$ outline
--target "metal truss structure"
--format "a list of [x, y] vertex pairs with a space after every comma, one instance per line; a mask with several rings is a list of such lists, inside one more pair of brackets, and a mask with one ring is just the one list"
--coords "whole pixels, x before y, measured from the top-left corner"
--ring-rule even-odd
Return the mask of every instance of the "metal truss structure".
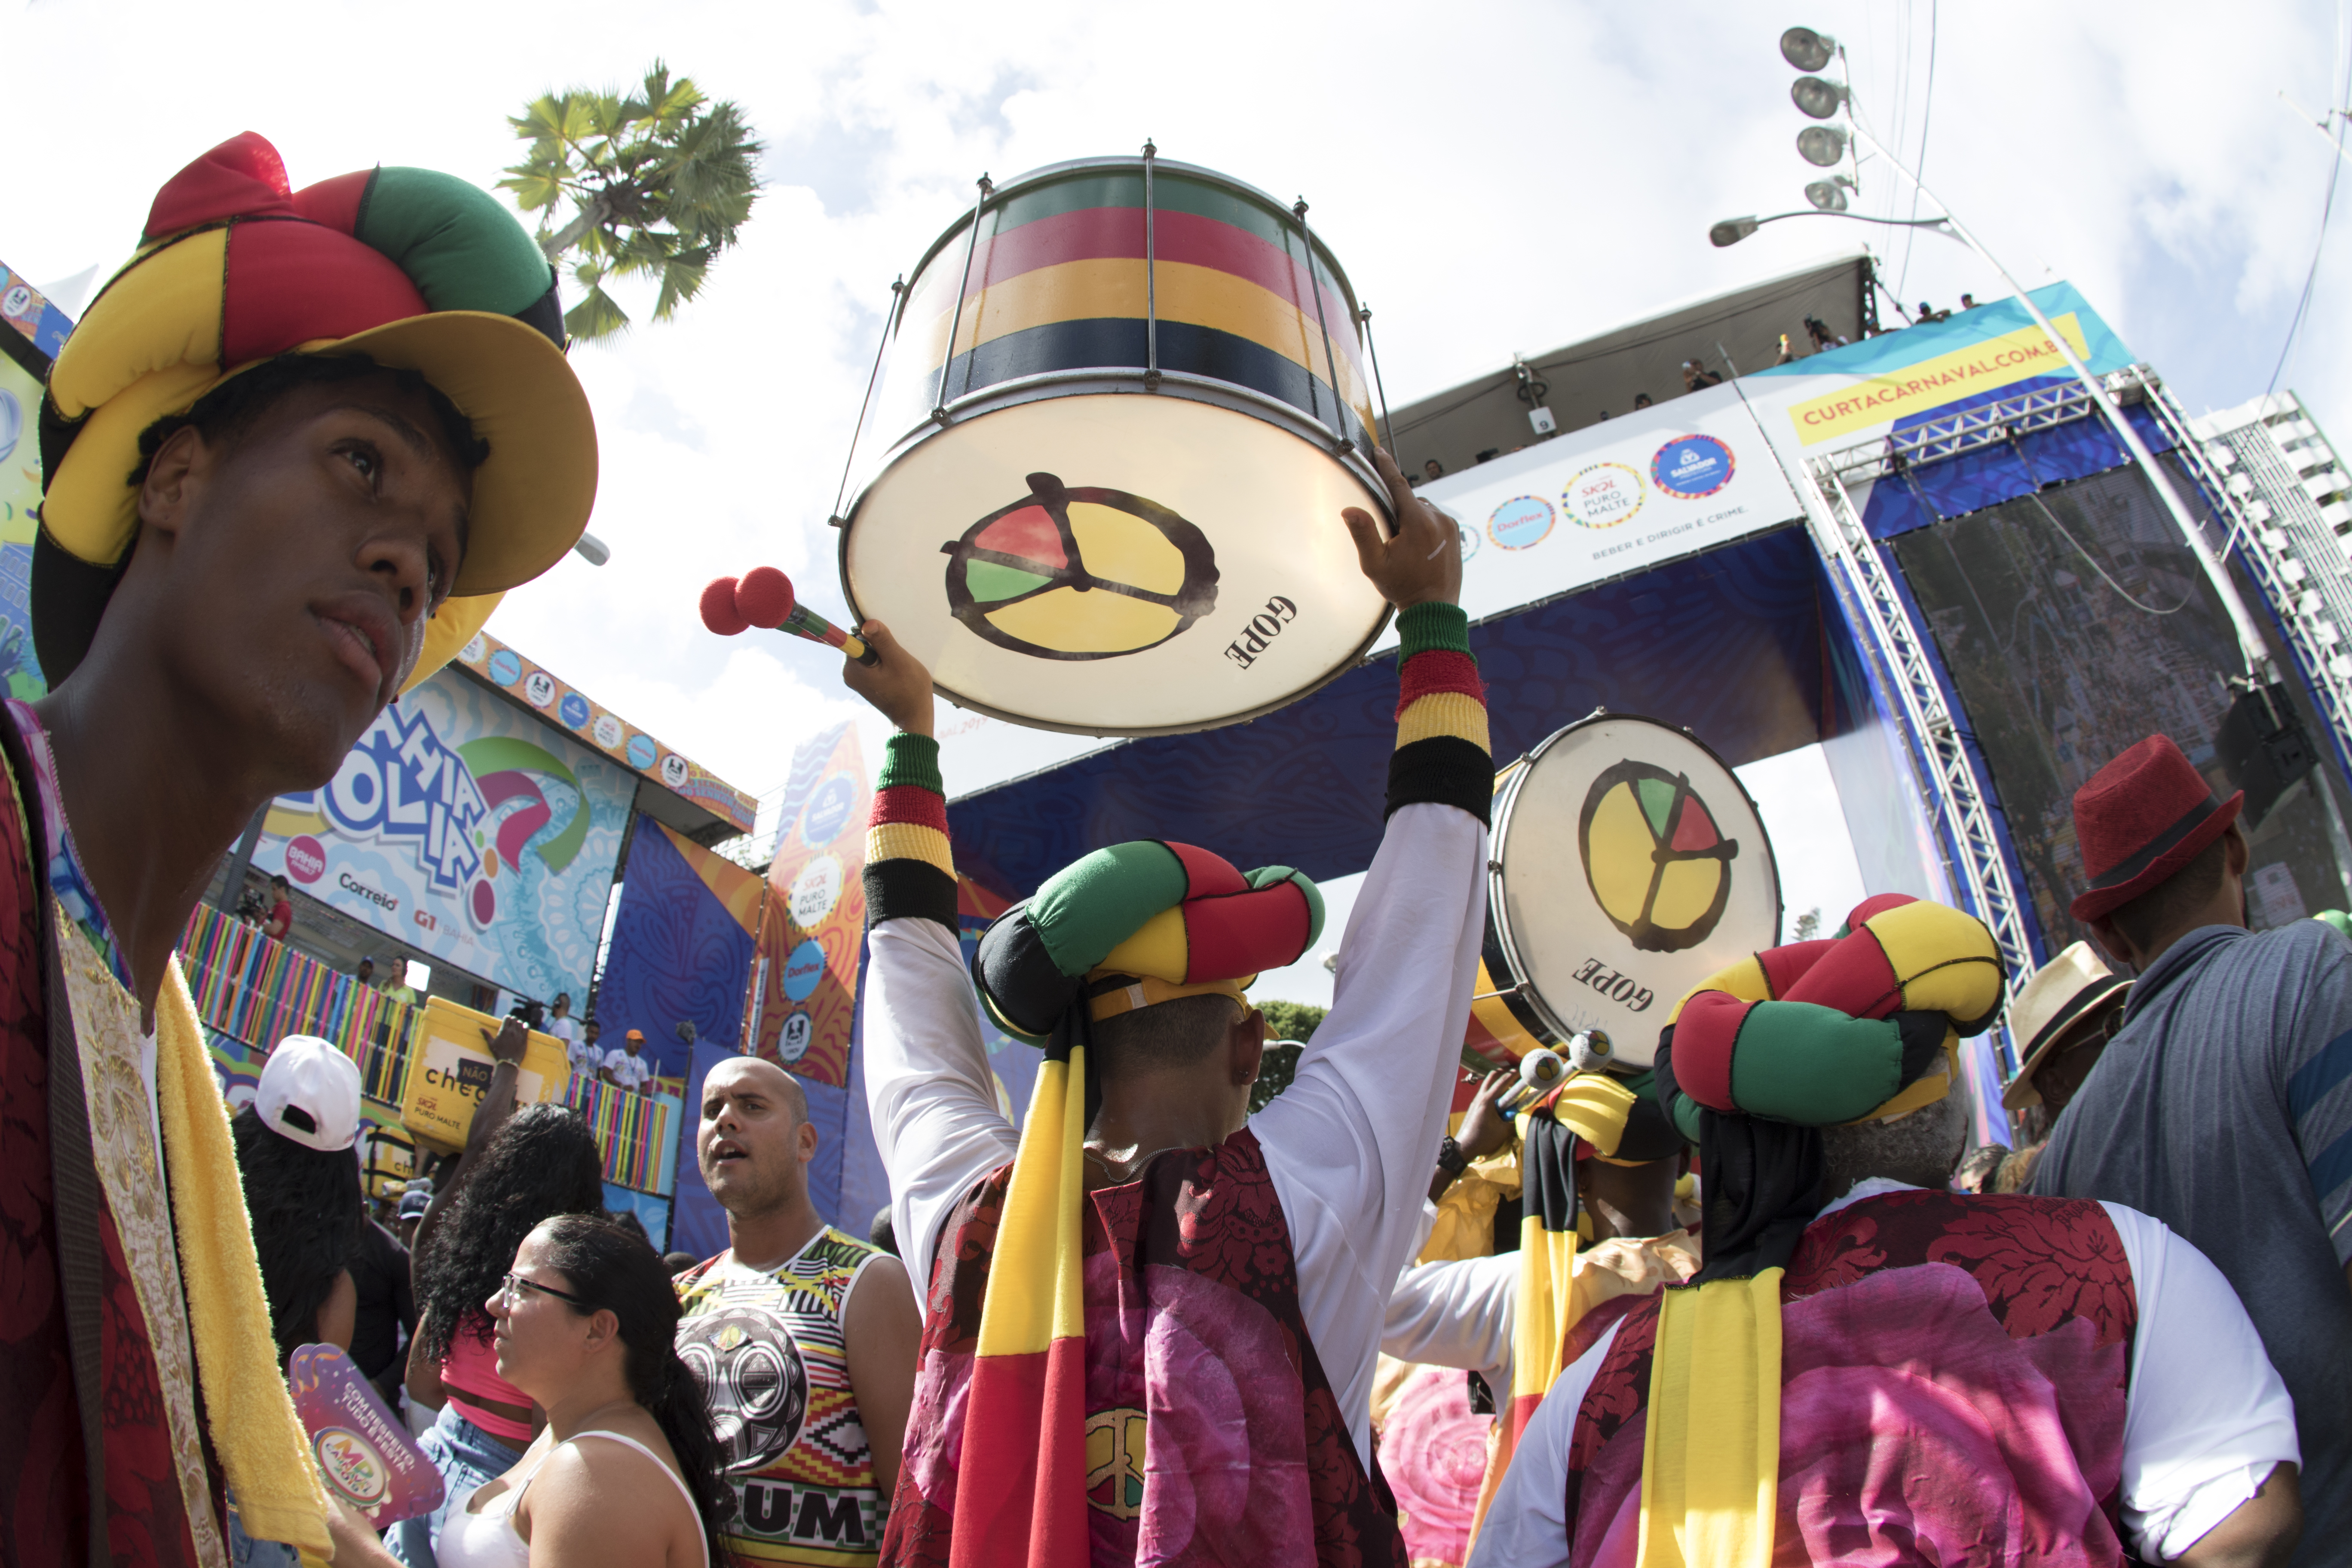
[[[2024, 392], [1810, 458], [1796, 476], [1809, 526], [1880, 687], [1900, 712], [1956, 895], [1991, 929], [2009, 969], [2012, 994], [2039, 964], [2021, 907], [2021, 877], [1995, 816], [1991, 781], [1964, 742], [1960, 706], [1928, 655], [1929, 632], [1900, 591], [1896, 571], [1862, 521], [1854, 489], [1967, 454], [2013, 444], [2023, 436], [2097, 416], [2097, 403], [2079, 381]], [[2352, 776], [2352, 651], [2343, 627], [2352, 624], [2352, 478], [2291, 395], [2276, 395], [2232, 413], [2191, 422], [2147, 367], [2135, 364], [2101, 379], [2122, 405], [2145, 405], [2208, 505], [2211, 545], [2237, 561], [2266, 601], [2314, 699], [2338, 763]], [[2018, 1066], [2013, 1043], [2005, 1041], [1999, 1054], [2008, 1075]]]
[[[2038, 966], [2003, 837], [1994, 818], [1990, 784], [1962, 739], [1955, 697], [1947, 690], [1927, 652], [1927, 633], [1899, 590], [1896, 573], [1863, 522], [1848, 484], [1900, 470], [1893, 466], [1922, 459], [1886, 448], [1919, 434], [1910, 431], [1808, 459], [1797, 477], [1810, 530], [1879, 685], [1899, 710], [1939, 839], [1948, 847], [1947, 871], [1958, 898], [1990, 928], [2001, 952], [2012, 995]], [[1934, 461], [2007, 437], [1989, 434], [2004, 421], [1972, 422], [1998, 405], [1970, 413], [1971, 428], [1926, 439], [1968, 443], [1924, 460]], [[2017, 1049], [2004, 1025], [1997, 1052], [2005, 1079], [2018, 1070]], [[2093, 405], [2078, 386], [2074, 391], [2086, 412]]]

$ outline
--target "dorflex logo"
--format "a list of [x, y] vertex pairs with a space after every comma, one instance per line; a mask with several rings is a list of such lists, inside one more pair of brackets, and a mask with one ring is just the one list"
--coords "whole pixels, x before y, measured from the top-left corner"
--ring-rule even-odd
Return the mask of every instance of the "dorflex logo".
[[1685, 499], [1696, 499], [1713, 495], [1729, 483], [1736, 468], [1733, 455], [1727, 444], [1713, 436], [1693, 434], [1678, 437], [1662, 446], [1653, 458], [1651, 481], [1661, 492]]

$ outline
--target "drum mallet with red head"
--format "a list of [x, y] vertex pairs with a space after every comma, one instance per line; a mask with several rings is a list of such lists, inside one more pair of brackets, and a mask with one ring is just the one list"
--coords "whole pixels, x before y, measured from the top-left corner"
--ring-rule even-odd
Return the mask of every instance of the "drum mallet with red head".
[[699, 609], [705, 626], [715, 634], [732, 637], [755, 625], [828, 646], [869, 667], [879, 661], [876, 651], [860, 637], [842, 630], [814, 612], [797, 604], [790, 579], [773, 566], [753, 568], [740, 578], [722, 577], [709, 583], [700, 595]]

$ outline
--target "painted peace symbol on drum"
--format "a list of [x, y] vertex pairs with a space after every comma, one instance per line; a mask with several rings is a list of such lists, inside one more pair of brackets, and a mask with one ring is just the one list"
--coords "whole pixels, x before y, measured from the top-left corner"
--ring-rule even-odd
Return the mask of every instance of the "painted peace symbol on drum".
[[1164, 644], [1215, 608], [1218, 576], [1213, 547], [1198, 526], [1157, 502], [1115, 489], [1066, 486], [1052, 473], [1027, 474], [1032, 493], [980, 519], [958, 540], [940, 546], [950, 558], [945, 583], [951, 615], [981, 638], [1013, 652], [1055, 660], [1093, 660], [1134, 653]]
[[1705, 942], [1722, 917], [1728, 900], [1738, 841], [1723, 837], [1713, 816], [1686, 776], [1647, 763], [1626, 760], [1600, 773], [1588, 793], [1580, 821], [1580, 848], [1589, 885], [1601, 911], [1638, 951], [1679, 952]]

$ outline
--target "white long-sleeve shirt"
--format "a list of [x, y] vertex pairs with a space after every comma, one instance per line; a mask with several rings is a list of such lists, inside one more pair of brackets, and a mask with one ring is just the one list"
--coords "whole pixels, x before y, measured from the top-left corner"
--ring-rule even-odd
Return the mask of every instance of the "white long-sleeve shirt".
[[[1452, 805], [1419, 802], [1395, 811], [1359, 896], [1339, 953], [1333, 1005], [1303, 1054], [1291, 1087], [1252, 1120], [1289, 1231], [1304, 1320], [1364, 1462], [1370, 1464], [1370, 1395], [1385, 1311], [1399, 1272], [1412, 1252], [1466, 1026], [1485, 918], [1486, 827]], [[947, 1213], [983, 1175], [1013, 1159], [1018, 1134], [999, 1110], [974, 997], [955, 935], [929, 919], [898, 919], [870, 932], [864, 1018], [865, 1068], [872, 1125], [891, 1183], [893, 1224], [916, 1288], [926, 1290]]]

